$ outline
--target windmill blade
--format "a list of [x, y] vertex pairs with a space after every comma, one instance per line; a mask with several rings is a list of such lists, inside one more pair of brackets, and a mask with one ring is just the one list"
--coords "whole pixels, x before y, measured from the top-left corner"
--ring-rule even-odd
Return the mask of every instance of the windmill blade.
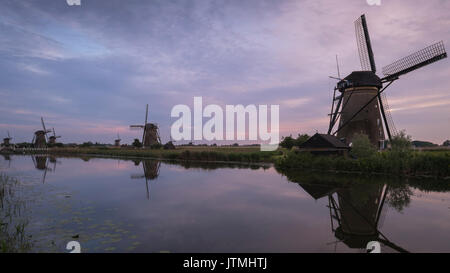
[[160, 141], [158, 142], [162, 144], [161, 139], [159, 133], [159, 127], [157, 123], [154, 123], [154, 126], [156, 126], [156, 134], [157, 140]]
[[53, 127], [52, 129], [54, 138], [55, 137], [56, 137], [55, 131]]
[[385, 123], [389, 124], [386, 127], [387, 131], [389, 132], [391, 136], [395, 136], [398, 133], [393, 120], [391, 113], [390, 107], [388, 103], [387, 98], [385, 93], [381, 93], [381, 96], [380, 94], [382, 108], [385, 112], [386, 119]]
[[43, 118], [44, 117], [41, 117], [41, 121], [44, 133], [45, 132], [47, 132], [46, 127], [45, 129], [45, 124]]
[[396, 61], [389, 65], [383, 67], [382, 71], [385, 76], [381, 81], [389, 81], [397, 79], [400, 76], [435, 62], [448, 57], [444, 47], [443, 41], [440, 41], [401, 59]]
[[42, 184], [46, 183], [45, 182], [47, 172], [48, 168], [46, 167], [44, 171], [43, 177], [42, 180]]
[[43, 127], [44, 133], [44, 134], [46, 141], [48, 141], [47, 137], [47, 133], [51, 131], [47, 131], [46, 126], [45, 128], [45, 124], [42, 116], [41, 118], [41, 122]]
[[358, 49], [362, 70], [376, 72], [376, 68], [370, 39], [366, 19], [364, 14], [355, 21], [355, 30]]
[[146, 131], [147, 126], [145, 125], [147, 125], [148, 115], [148, 104], [146, 104], [146, 111], [145, 120], [143, 133], [142, 140], [142, 147], [144, 147], [144, 143]]
[[146, 111], [145, 120], [144, 127], [147, 123], [148, 117], [148, 103], [146, 106]]
[[[332, 104], [332, 111], [330, 114], [330, 121], [328, 130], [328, 134], [330, 134], [336, 123], [338, 119], [341, 107], [342, 101], [344, 96], [342, 95], [338, 96], [340, 97], [336, 97], [334, 96]], [[334, 106], [336, 102], [337, 101], [338, 101], [336, 105], [337, 106]], [[334, 111], [333, 109], [334, 107]]]
[[7, 131], [8, 138], [11, 139], [9, 131]]

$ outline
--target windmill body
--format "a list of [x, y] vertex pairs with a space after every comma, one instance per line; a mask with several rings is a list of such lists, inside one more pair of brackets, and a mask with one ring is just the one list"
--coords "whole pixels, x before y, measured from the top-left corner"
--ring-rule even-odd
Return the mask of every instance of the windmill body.
[[[380, 108], [378, 100], [369, 101], [377, 95], [382, 86], [381, 79], [374, 73], [370, 71], [356, 71], [347, 76], [340, 84], [341, 88], [338, 89], [343, 97], [340, 120], [341, 126], [348, 121], [350, 122], [337, 133], [338, 139], [344, 139], [347, 144], [352, 142], [353, 136], [357, 134], [366, 134], [369, 138], [372, 144], [377, 145], [385, 139], [381, 116]], [[358, 111], [365, 105], [362, 111]]]
[[11, 146], [11, 142], [9, 142], [13, 139], [12, 138], [9, 134], [9, 132], [7, 132], [7, 137], [3, 138], [3, 141], [2, 145], [3, 147], [7, 147]]
[[41, 117], [42, 130], [39, 130], [35, 131], [34, 136], [32, 143], [34, 144], [34, 148], [46, 148], [47, 146], [47, 134], [51, 132], [51, 130], [47, 130], [45, 126], [45, 124], [43, 118]]
[[47, 146], [46, 134], [48, 133], [42, 130], [37, 130], [39, 131], [35, 131], [34, 135], [34, 139], [33, 143], [35, 148], [46, 148]]
[[156, 124], [152, 123], [147, 123], [146, 125], [145, 123], [144, 131], [143, 146], [145, 147], [149, 147], [154, 144], [160, 143], [159, 138], [158, 130], [158, 126]]
[[120, 144], [121, 140], [119, 134], [117, 135], [117, 139], [114, 140], [114, 146], [116, 147], [120, 147]]
[[[389, 140], [396, 134], [395, 126], [391, 116], [389, 106], [384, 91], [389, 86], [402, 75], [447, 57], [447, 55], [442, 41], [434, 44], [412, 54], [382, 68], [384, 77], [380, 78], [376, 73], [376, 67], [366, 20], [365, 15], [363, 15], [355, 21], [355, 29], [359, 54], [362, 70], [353, 72], [343, 79], [339, 79], [334, 91], [329, 123], [328, 134], [337, 135], [337, 137], [350, 146], [353, 139], [356, 134], [364, 134], [368, 136], [372, 144], [381, 148], [385, 146], [386, 133]], [[335, 124], [339, 124], [337, 129], [333, 132]]]

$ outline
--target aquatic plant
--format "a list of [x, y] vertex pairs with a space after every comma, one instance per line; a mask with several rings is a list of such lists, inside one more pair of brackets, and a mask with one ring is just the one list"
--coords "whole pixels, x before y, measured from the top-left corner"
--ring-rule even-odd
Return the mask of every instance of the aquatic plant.
[[17, 191], [18, 191], [19, 184], [16, 179], [12, 179], [4, 174], [0, 174], [0, 253], [26, 252], [30, 250], [32, 245], [29, 239], [30, 237], [26, 234], [25, 229], [28, 223], [26, 219], [21, 218], [24, 209], [25, 203], [21, 198]]

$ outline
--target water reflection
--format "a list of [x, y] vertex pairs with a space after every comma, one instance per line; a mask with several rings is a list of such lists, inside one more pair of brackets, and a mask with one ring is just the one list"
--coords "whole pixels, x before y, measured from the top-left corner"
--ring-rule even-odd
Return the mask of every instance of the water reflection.
[[[33, 162], [36, 169], [43, 171], [42, 180], [41, 180], [44, 185], [46, 177], [48, 171], [55, 172], [56, 170], [56, 164], [61, 162], [57, 161], [56, 157], [52, 156], [41, 155], [37, 156], [31, 156]], [[52, 167], [49, 167], [50, 163]]]
[[140, 161], [134, 160], [134, 163], [137, 167], [141, 162], [143, 169], [144, 173], [142, 174], [134, 174], [130, 175], [131, 179], [145, 179], [147, 198], [148, 199], [150, 198], [149, 187], [149, 180], [154, 180], [159, 177], [159, 173], [161, 162], [156, 160], [144, 160]]
[[337, 240], [333, 243], [336, 247], [338, 243], [344, 243], [348, 248], [364, 250], [370, 241], [377, 241], [381, 243], [385, 246], [402, 253], [408, 251], [388, 239], [380, 230], [382, 220], [386, 210], [386, 205], [390, 206], [400, 212], [409, 204], [412, 193], [407, 184], [395, 184], [391, 185], [377, 181], [353, 181], [349, 178], [342, 180], [333, 179], [327, 182], [326, 175], [308, 177], [305, 173], [292, 172], [287, 175], [290, 181], [298, 183], [303, 190], [316, 200], [324, 198], [328, 199], [328, 204], [330, 219], [331, 229]]
[[[450, 206], [450, 185], [446, 182], [419, 180], [399, 180], [293, 172], [280, 174], [271, 166], [175, 161], [106, 159], [91, 157], [57, 157], [40, 155], [32, 157], [13, 156], [7, 160], [11, 167], [0, 156], [0, 168], [7, 167], [6, 174], [28, 182], [32, 181], [36, 191], [31, 193], [39, 206], [33, 205], [30, 232], [41, 241], [32, 251], [64, 251], [65, 243], [77, 236], [87, 252], [156, 252], [160, 251], [183, 252], [333, 252], [364, 252], [367, 242], [376, 240], [382, 243], [382, 252], [431, 251], [447, 251], [450, 238], [448, 234], [449, 222], [444, 220]], [[45, 184], [40, 184], [40, 180], [44, 181], [48, 171], [49, 176]], [[429, 235], [425, 240], [421, 238], [425, 233]]]

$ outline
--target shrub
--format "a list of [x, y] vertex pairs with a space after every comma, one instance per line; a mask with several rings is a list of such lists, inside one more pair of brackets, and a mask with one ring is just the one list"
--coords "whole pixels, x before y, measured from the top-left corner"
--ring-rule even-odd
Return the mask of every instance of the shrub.
[[352, 145], [351, 154], [352, 155], [357, 158], [368, 158], [373, 156], [376, 152], [376, 148], [370, 141], [367, 135], [363, 134], [358, 134], [353, 137]]

